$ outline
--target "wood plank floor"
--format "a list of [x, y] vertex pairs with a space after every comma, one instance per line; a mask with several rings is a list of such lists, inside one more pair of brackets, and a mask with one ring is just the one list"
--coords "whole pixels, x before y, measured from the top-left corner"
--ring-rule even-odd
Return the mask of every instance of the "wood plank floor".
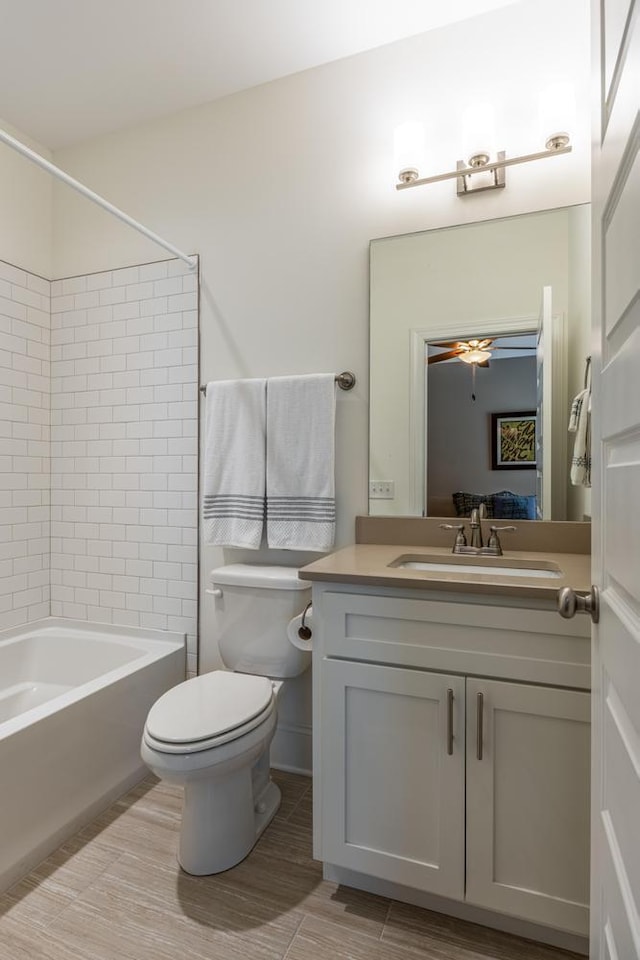
[[278, 815], [247, 859], [235, 868], [217, 876], [196, 878], [184, 874], [177, 865], [175, 855], [182, 793], [150, 776], [0, 898], [0, 960], [234, 960], [565, 960], [576, 955], [323, 881], [321, 865], [311, 859], [311, 796], [309, 779], [275, 772], [284, 797]]

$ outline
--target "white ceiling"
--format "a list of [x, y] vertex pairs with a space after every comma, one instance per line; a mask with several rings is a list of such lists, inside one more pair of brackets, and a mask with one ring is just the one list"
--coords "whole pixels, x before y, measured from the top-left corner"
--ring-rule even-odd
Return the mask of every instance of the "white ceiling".
[[0, 116], [51, 150], [196, 105], [309, 68], [509, 5], [519, 0], [407, 0], [396, 4], [389, 0], [143, 0], [0, 0]]

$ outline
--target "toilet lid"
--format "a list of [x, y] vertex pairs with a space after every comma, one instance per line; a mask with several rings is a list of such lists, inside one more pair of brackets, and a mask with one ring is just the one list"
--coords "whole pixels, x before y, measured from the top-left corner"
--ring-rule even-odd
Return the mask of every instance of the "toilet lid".
[[214, 671], [181, 683], [161, 696], [151, 709], [147, 717], [146, 730], [156, 740], [168, 743], [188, 743], [212, 738], [232, 731], [264, 712], [273, 698], [273, 688], [270, 680], [265, 677], [221, 671]]

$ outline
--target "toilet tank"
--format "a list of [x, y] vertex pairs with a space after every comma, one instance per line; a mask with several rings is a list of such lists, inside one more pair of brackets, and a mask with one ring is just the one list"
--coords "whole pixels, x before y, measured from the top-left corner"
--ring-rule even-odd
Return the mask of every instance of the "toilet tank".
[[219, 589], [222, 593], [213, 600], [213, 615], [209, 629], [201, 635], [200, 672], [206, 672], [217, 667], [216, 654], [218, 650], [226, 667], [235, 671], [277, 678], [298, 677], [311, 663], [311, 652], [298, 650], [288, 640], [286, 631], [289, 621], [304, 610], [311, 599], [311, 585], [299, 579], [296, 568], [291, 567], [237, 563], [220, 567], [212, 571], [210, 578], [213, 589]]

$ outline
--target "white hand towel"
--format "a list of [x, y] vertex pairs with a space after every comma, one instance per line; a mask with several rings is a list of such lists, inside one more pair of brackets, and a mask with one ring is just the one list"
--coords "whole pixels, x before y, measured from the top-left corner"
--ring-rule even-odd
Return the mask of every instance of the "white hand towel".
[[570, 478], [572, 485], [591, 487], [591, 431], [590, 427], [591, 411], [591, 394], [590, 385], [575, 397], [571, 410], [568, 431], [575, 433], [574, 447], [571, 461]]
[[266, 382], [263, 378], [254, 380], [216, 381], [208, 384], [206, 392], [206, 427], [204, 452], [203, 519], [205, 542], [214, 545], [259, 549], [262, 537], [265, 505]]
[[268, 379], [267, 387], [267, 538], [269, 547], [274, 548], [327, 551], [332, 548], [335, 536], [334, 428], [335, 420], [335, 376], [330, 374]]

